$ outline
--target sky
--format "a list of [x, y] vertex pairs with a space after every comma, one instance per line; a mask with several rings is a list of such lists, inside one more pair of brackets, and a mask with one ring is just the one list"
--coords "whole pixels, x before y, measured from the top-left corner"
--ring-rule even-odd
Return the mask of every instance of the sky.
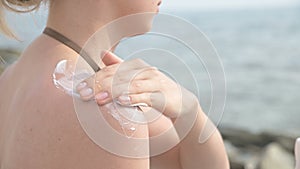
[[242, 8], [255, 8], [264, 7], [262, 8], [269, 7], [288, 6], [292, 6], [296, 4], [300, 6], [300, 0], [163, 0], [163, 3], [161, 7], [162, 10], [179, 10], [190, 9], [188, 10], [195, 9], [200, 9], [204, 10], [207, 9], [207, 10], [211, 9], [215, 9]]

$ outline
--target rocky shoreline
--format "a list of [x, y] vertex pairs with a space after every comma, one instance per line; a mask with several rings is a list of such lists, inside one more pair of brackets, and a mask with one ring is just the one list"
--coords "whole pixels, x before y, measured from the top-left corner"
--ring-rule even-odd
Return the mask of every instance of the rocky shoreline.
[[[224, 139], [224, 141], [229, 158], [230, 159], [231, 169], [294, 169], [295, 164], [294, 155], [294, 148], [296, 137], [294, 136], [285, 135], [276, 133], [264, 132], [258, 134], [249, 132], [249, 131], [232, 128], [221, 127], [219, 129]], [[6, 63], [10, 64], [18, 58], [20, 54], [20, 51], [12, 49], [0, 49], [0, 71], [0, 75], [2, 73], [7, 65]], [[1, 57], [4, 61], [4, 63], [1, 59]]]
[[294, 148], [296, 139], [296, 136], [285, 135], [276, 133], [267, 132], [263, 132], [258, 134], [249, 132], [249, 131], [232, 128], [221, 128], [219, 129], [223, 136], [228, 156], [229, 156], [231, 167], [231, 169], [294, 169], [295, 167]]

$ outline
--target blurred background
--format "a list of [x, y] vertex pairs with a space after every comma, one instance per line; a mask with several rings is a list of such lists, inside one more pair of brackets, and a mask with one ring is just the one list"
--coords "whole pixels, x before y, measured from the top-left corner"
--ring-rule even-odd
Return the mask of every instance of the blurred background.
[[[300, 0], [228, 0], [224, 1], [216, 0], [171, 0], [164, 0], [160, 12], [174, 15], [185, 19], [197, 27], [211, 40], [218, 52], [223, 63], [227, 82], [227, 95], [226, 106], [221, 123], [217, 124], [224, 137], [226, 146], [231, 162], [232, 168], [260, 169], [287, 169], [294, 168], [294, 142], [297, 136], [300, 136], [300, 20]], [[42, 8], [37, 12], [29, 14], [18, 14], [8, 13], [8, 22], [20, 38], [20, 42], [8, 39], [0, 34], [0, 54], [3, 60], [0, 69], [13, 62], [19, 54], [44, 28], [47, 15], [46, 9]], [[202, 107], [207, 110], [209, 106], [209, 98], [201, 97]], [[205, 90], [210, 86], [203, 85]], [[184, 58], [188, 60], [189, 56]]]

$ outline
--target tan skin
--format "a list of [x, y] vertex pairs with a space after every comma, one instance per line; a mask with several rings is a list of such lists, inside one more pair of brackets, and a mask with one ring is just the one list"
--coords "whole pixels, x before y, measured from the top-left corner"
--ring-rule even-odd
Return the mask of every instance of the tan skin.
[[[154, 92], [164, 94], [167, 100], [166, 109], [162, 110], [163, 116], [153, 123], [146, 125], [140, 125], [134, 137], [147, 138], [158, 135], [174, 125], [170, 118], [179, 118], [193, 111], [198, 114], [195, 124], [190, 132], [182, 142], [169, 151], [155, 157], [139, 159], [125, 158], [111, 154], [95, 144], [85, 133], [78, 122], [71, 97], [56, 89], [52, 82], [52, 73], [57, 63], [63, 59], [73, 59], [77, 57], [76, 53], [62, 44], [45, 35], [41, 35], [24, 51], [20, 59], [3, 73], [0, 78], [0, 169], [18, 169], [22, 168], [41, 169], [59, 169], [63, 168], [86, 169], [102, 168], [107, 169], [145, 169], [149, 168], [162, 169], [210, 169], [229, 168], [229, 166], [222, 139], [217, 131], [203, 144], [198, 143], [198, 137], [207, 119], [194, 95], [185, 90], [185, 95], [189, 96], [190, 103], [184, 111], [176, 111], [177, 99], [167, 99], [176, 97], [172, 91], [178, 91], [178, 85], [155, 69], [146, 69], [136, 80], [144, 79], [143, 84], [147, 87], [139, 88], [139, 84], [131, 87], [131, 102], [144, 102], [159, 110], [160, 106], [160, 99], [149, 99], [148, 94]], [[139, 0], [134, 0], [129, 3], [122, 0], [88, 0], [84, 1], [78, 0], [56, 0], [51, 6], [47, 25], [59, 31], [82, 46], [90, 35], [104, 24], [119, 17], [138, 12], [156, 12], [160, 1], [156, 0], [143, 1]], [[127, 72], [136, 69], [138, 64], [139, 69], [150, 68], [147, 64], [140, 60], [123, 62], [112, 54], [108, 54], [103, 61], [107, 68], [97, 73], [99, 80], [107, 82], [100, 85], [104, 88], [96, 92], [109, 91], [110, 81], [105, 79], [111, 77], [121, 63], [125, 66], [123, 72]], [[120, 126], [111, 116], [105, 117], [114, 129], [121, 131]], [[96, 101], [100, 106], [111, 101], [111, 93], [107, 99]], [[167, 141], [176, 139], [176, 129], [174, 133], [165, 138]], [[162, 86], [156, 85], [155, 80], [165, 82]], [[82, 99], [88, 99], [95, 96], [90, 96]], [[152, 79], [154, 73], [157, 79]], [[86, 80], [91, 87], [89, 80]], [[127, 84], [126, 79], [123, 83]]]

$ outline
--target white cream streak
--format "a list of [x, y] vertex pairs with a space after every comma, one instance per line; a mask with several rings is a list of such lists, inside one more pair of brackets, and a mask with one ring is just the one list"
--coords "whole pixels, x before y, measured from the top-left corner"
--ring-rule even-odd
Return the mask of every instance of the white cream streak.
[[[122, 128], [125, 135], [129, 138], [133, 136], [140, 122], [144, 123], [145, 119], [143, 113], [138, 110], [136, 106], [148, 106], [143, 103], [135, 104], [128, 106], [123, 106], [118, 103], [120, 102], [113, 102], [105, 105], [106, 110], [114, 119], [118, 121]], [[92, 74], [87, 71], [88, 70], [83, 70], [77, 71], [78, 73], [74, 73], [72, 65], [68, 65], [68, 60], [62, 60], [57, 64], [53, 74], [53, 82], [56, 87], [64, 92], [69, 95], [75, 97], [80, 98], [80, 95], [76, 92], [75, 88], [77, 84], [91, 76]]]

